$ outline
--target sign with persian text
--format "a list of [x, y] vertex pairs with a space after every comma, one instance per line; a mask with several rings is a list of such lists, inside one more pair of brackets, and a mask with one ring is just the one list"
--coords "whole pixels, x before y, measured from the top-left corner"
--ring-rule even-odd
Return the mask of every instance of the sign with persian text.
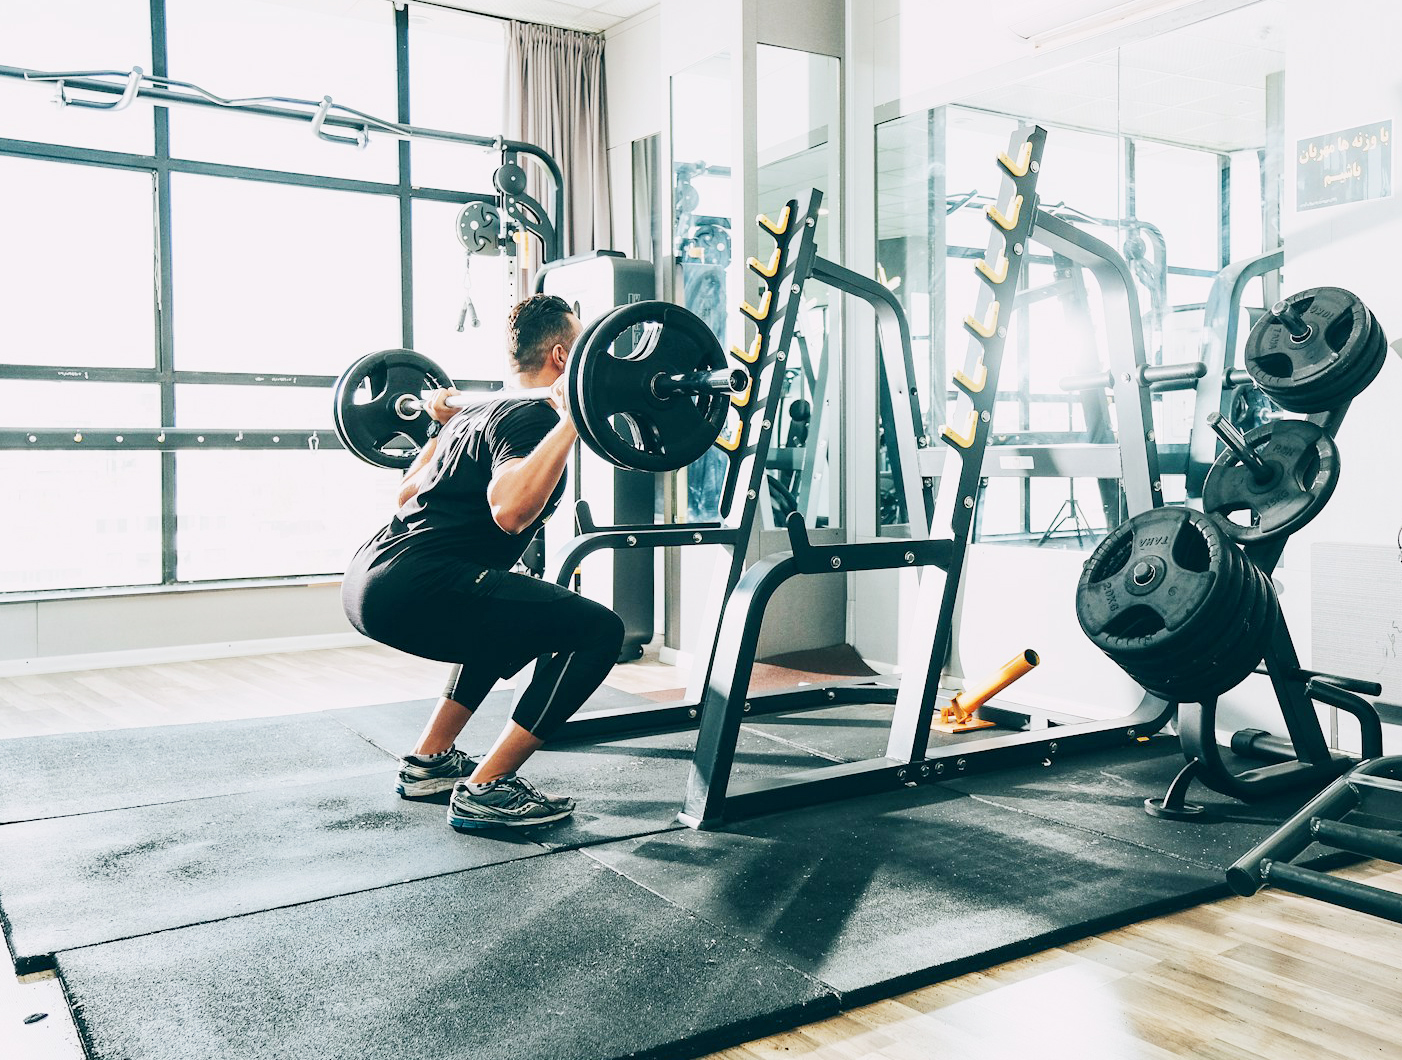
[[1301, 211], [1389, 196], [1391, 191], [1392, 124], [1390, 120], [1299, 141], [1296, 158], [1296, 209]]

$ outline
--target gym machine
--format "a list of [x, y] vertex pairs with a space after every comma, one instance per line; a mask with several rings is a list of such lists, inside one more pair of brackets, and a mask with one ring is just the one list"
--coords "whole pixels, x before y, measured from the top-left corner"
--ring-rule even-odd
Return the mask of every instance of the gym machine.
[[1402, 864], [1402, 756], [1376, 757], [1358, 764], [1320, 793], [1268, 838], [1239, 859], [1227, 871], [1228, 883], [1236, 893], [1249, 897], [1265, 885], [1402, 923], [1402, 894], [1333, 876], [1324, 870], [1292, 864], [1292, 860], [1316, 842], [1328, 850]]
[[[889, 427], [900, 447], [899, 470], [912, 514], [910, 538], [828, 545], [810, 544], [802, 518], [788, 517], [791, 551], [766, 557], [743, 573], [725, 610], [701, 712], [701, 727], [680, 820], [697, 829], [776, 810], [940, 780], [1147, 738], [1172, 717], [1172, 704], [1150, 694], [1126, 717], [1101, 722], [983, 707], [980, 717], [998, 722], [999, 730], [931, 743], [941, 678], [952, 652], [957, 596], [982, 478], [994, 473], [1047, 474], [1121, 479], [1132, 511], [1158, 508], [1161, 486], [1151, 425], [1148, 386], [1156, 374], [1146, 366], [1132, 276], [1116, 251], [1060, 219], [1040, 214], [1035, 192], [1046, 131], [1020, 129], [998, 161], [1004, 176], [1000, 197], [985, 211], [993, 229], [984, 259], [974, 264], [982, 283], [977, 308], [964, 322], [972, 343], [966, 367], [953, 375], [967, 412], [964, 423], [938, 432], [948, 452], [929, 446], [911, 386], [909, 333], [899, 303], [885, 287], [817, 257], [804, 235], [796, 253], [781, 239], [775, 257], [794, 262], [774, 271], [769, 284], [787, 300], [783, 336], [804, 283], [813, 278], [871, 303], [879, 321], [881, 362], [890, 386]], [[765, 608], [779, 586], [794, 576], [911, 568], [922, 571], [915, 612], [922, 667], [908, 668], [896, 691], [894, 713], [885, 756], [759, 781], [732, 783], [731, 774], [740, 725], [758, 706], [748, 687]], [[1115, 388], [1122, 444], [990, 446], [990, 431], [1003, 347], [1028, 245], [1034, 239], [1097, 277], [1105, 302], [1105, 317], [1131, 367], [1106, 383]], [[816, 194], [803, 230], [812, 230], [816, 216]], [[872, 694], [853, 702], [890, 702]], [[948, 524], [949, 536], [935, 536], [935, 528]]]

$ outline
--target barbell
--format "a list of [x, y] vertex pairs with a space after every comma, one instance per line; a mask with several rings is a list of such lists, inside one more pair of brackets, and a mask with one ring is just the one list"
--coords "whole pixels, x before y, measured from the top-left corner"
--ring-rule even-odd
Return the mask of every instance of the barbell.
[[[661, 301], [645, 301], [613, 309], [588, 325], [575, 342], [567, 362], [567, 401], [571, 417], [584, 444], [616, 466], [641, 471], [676, 471], [704, 455], [722, 430], [732, 397], [747, 391], [751, 376], [731, 363], [708, 325], [685, 307]], [[427, 440], [430, 425], [424, 393], [453, 385], [451, 376], [429, 357], [410, 349], [389, 349], [365, 355], [344, 371], [334, 387], [333, 419], [340, 442], [360, 459], [380, 467], [407, 469]], [[511, 399], [543, 399], [551, 395], [548, 387], [450, 395], [445, 402], [451, 408], [473, 408]]]

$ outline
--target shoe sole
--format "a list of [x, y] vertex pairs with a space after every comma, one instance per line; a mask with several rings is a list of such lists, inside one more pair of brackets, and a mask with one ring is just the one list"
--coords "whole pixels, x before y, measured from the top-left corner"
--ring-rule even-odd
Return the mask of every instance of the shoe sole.
[[396, 786], [396, 791], [403, 799], [414, 799], [427, 797], [451, 790], [461, 777], [444, 777], [408, 782], [400, 781]]
[[561, 820], [573, 813], [573, 808], [561, 810], [549, 816], [520, 819], [498, 818], [467, 818], [456, 816], [450, 812], [447, 819], [451, 827], [460, 832], [502, 827], [513, 828], [547, 824]]

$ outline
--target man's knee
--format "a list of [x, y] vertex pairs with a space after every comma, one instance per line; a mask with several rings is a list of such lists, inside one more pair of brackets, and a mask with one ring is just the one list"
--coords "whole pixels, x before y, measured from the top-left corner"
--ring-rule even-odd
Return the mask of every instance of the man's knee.
[[626, 631], [624, 622], [617, 613], [605, 607], [600, 607], [600, 613], [596, 622], [598, 641], [602, 649], [610, 652], [616, 656], [621, 650]]

